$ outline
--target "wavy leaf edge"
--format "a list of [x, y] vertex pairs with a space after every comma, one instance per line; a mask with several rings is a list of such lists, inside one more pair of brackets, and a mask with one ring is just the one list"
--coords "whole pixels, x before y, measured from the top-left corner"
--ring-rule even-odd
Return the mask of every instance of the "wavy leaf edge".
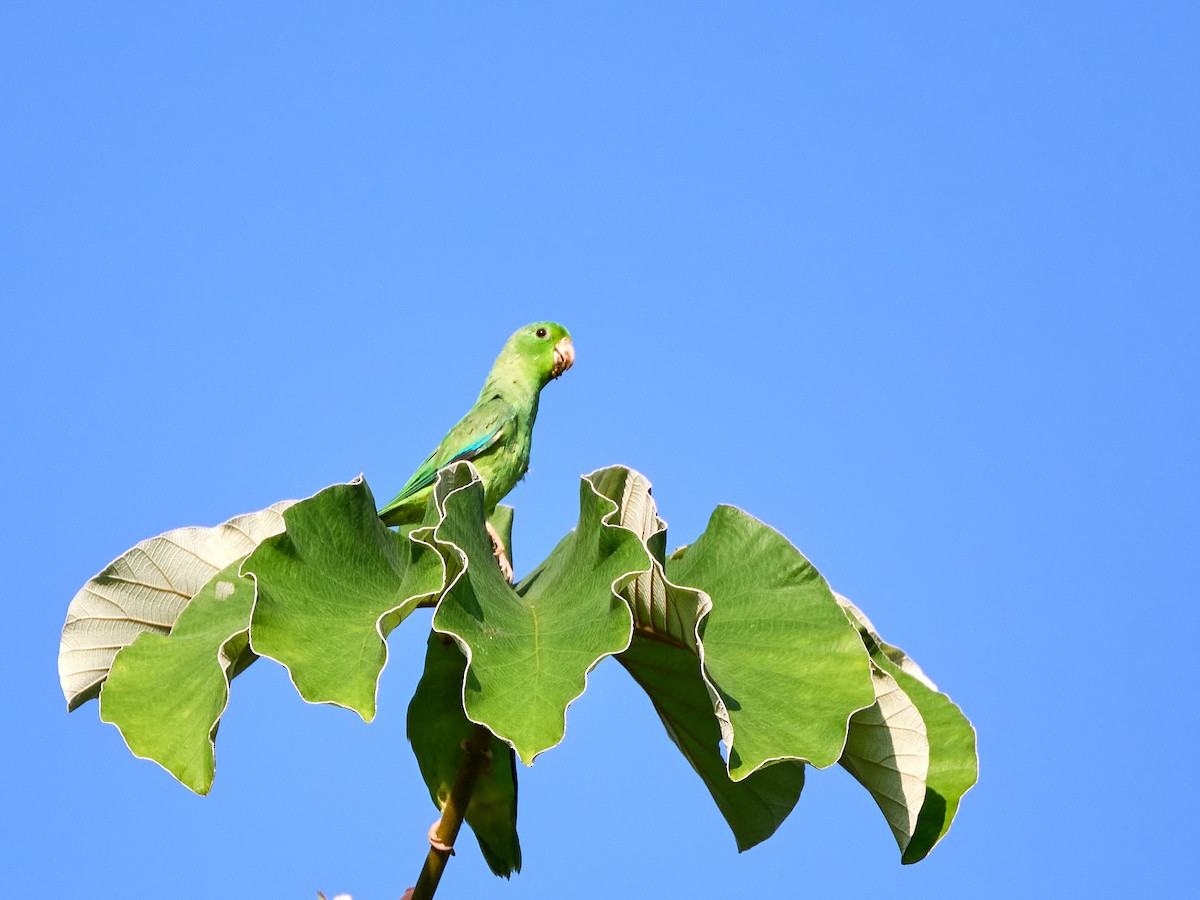
[[[628, 649], [634, 634], [633, 613], [621, 592], [625, 583], [650, 570], [653, 557], [639, 533], [617, 521], [612, 521], [614, 516], [618, 517], [623, 507], [598, 488], [597, 480], [603, 473], [622, 470], [629, 475], [645, 478], [629, 467], [614, 465], [600, 468], [581, 476], [580, 480], [601, 501], [611, 507], [598, 518], [601, 527], [619, 529], [634, 535], [640, 542], [648, 564], [646, 568], [639, 568], [623, 573], [611, 581], [609, 588], [612, 599], [618, 600], [629, 613], [628, 634], [619, 650], [601, 654], [586, 667], [581, 688], [563, 707], [562, 735], [551, 745], [535, 752], [527, 760], [511, 738], [494, 730], [492, 726], [473, 717], [467, 709], [466, 682], [474, 662], [472, 649], [463, 637], [453, 631], [431, 624], [433, 630], [452, 638], [466, 658], [461, 698], [466, 716], [473, 723], [489, 728], [496, 737], [513, 747], [523, 764], [530, 767], [538, 756], [561, 745], [567, 734], [567, 711], [587, 691], [588, 677], [598, 664], [609, 656], [614, 656]], [[446, 517], [445, 506], [450, 497], [483, 481], [470, 461], [461, 461], [439, 471], [434, 493], [440, 514], [437, 526], [421, 528], [413, 532], [413, 538], [436, 550], [438, 544], [452, 548], [462, 565], [451, 581], [443, 585], [442, 596], [449, 592], [466, 573], [469, 562], [466, 552], [456, 544], [439, 536], [437, 532]], [[448, 471], [465, 466], [470, 472], [467, 482], [452, 487], [443, 494], [440, 489]]]
[[[418, 598], [435, 597], [435, 606], [447, 589], [445, 561], [439, 557], [442, 568], [442, 590], [433, 592], [413, 595], [383, 612], [376, 618], [375, 629], [383, 648], [383, 662], [374, 680], [372, 709], [369, 715], [351, 705], [333, 700], [313, 700], [306, 697], [295, 680], [291, 666], [271, 655], [262, 652], [254, 646], [253, 626], [249, 630], [250, 648], [255, 654], [278, 664], [286, 671], [289, 682], [304, 702], [313, 705], [329, 705], [356, 712], [366, 724], [372, 722], [376, 716], [379, 685], [390, 658], [390, 650], [384, 628], [384, 620], [411, 604], [413, 609], [420, 605]], [[292, 505], [312, 499], [327, 490], [338, 487], [355, 487], [367, 485], [364, 473], [346, 482], [336, 482], [321, 488], [302, 500], [294, 501]], [[239, 566], [239, 576], [254, 580], [255, 596], [251, 612], [252, 624], [259, 599], [257, 575]], [[426, 543], [417, 539], [415, 530], [408, 535], [408, 539], [417, 543]], [[286, 509], [283, 516], [285, 528], [280, 534], [286, 533]], [[444, 516], [444, 511], [439, 508], [439, 513]]]

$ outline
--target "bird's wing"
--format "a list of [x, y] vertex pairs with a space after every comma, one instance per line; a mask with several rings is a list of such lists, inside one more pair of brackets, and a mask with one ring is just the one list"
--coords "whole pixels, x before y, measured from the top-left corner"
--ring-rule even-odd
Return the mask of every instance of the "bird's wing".
[[515, 421], [516, 411], [510, 404], [499, 398], [494, 398], [475, 407], [454, 426], [435, 450], [409, 479], [397, 496], [380, 511], [382, 515], [434, 482], [438, 470], [455, 462], [475, 459], [504, 439], [512, 430], [511, 426]]

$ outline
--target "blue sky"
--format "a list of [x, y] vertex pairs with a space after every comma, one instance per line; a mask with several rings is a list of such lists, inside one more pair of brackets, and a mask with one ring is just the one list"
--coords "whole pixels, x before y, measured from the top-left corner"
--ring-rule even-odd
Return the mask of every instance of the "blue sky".
[[791, 896], [1184, 896], [1197, 802], [1186, 641], [1196, 630], [1200, 177], [1200, 16], [1194, 4], [928, 4], [919, 9], [863, 4], [356, 4], [41, 5], [7, 9], [0, 30], [0, 295], [4, 548], [10, 610], [1, 850], [7, 892], [52, 897], [294, 897], [348, 891], [358, 900], [396, 897], [415, 879], [434, 814], [403, 735], [405, 708], [422, 663], [425, 621], [415, 615], [393, 637], [376, 722], [300, 701], [280, 667], [261, 662], [239, 678], [220, 733], [215, 791], [200, 799], [130, 752], [90, 705], [66, 715], [54, 662], [67, 603], [83, 582], [137, 540], [186, 524], [212, 524], [362, 473], [389, 497], [470, 403], [503, 338], [524, 322], [554, 317], [574, 332], [578, 365], [544, 393], [529, 478], [513, 493], [517, 573], [536, 563], [575, 521], [578, 474], [621, 462], [650, 476], [674, 545], [696, 537], [715, 503], [735, 503], [782, 531], [961, 705], [978, 729], [982, 775], [949, 835], [924, 863], [905, 868], [871, 799], [840, 769], [812, 773], [797, 809], [772, 840], [742, 855], [700, 783], [671, 746], [647, 701], [613, 661], [600, 664], [568, 718], [566, 742], [520, 773], [523, 874], [501, 883], [465, 839], [442, 884], [446, 897]]

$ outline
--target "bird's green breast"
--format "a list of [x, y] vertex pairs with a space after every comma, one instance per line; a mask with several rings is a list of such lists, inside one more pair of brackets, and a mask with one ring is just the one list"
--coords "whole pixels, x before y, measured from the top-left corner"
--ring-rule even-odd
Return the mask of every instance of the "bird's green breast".
[[515, 405], [514, 428], [512, 439], [499, 442], [494, 450], [477, 459], [475, 463], [485, 485], [485, 507], [489, 515], [504, 496], [508, 494], [527, 472], [530, 460], [532, 432], [537, 410], [537, 396], [533, 395], [531, 403]]

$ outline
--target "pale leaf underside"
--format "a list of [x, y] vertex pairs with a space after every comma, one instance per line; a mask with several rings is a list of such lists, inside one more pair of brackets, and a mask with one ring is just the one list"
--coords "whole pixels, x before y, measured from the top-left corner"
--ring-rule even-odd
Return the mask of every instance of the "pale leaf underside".
[[260, 541], [283, 530], [282, 512], [295, 501], [283, 501], [259, 512], [241, 515], [213, 528], [185, 527], [140, 542], [111, 563], [82, 587], [70, 604], [61, 639], [58, 663], [60, 682], [70, 710], [95, 697], [118, 651], [146, 632], [166, 635], [192, 598], [222, 569], [249, 553]]
[[872, 665], [872, 677], [876, 692], [876, 703], [851, 717], [846, 746], [839, 763], [870, 792], [883, 813], [903, 853], [913, 835], [926, 790], [926, 778], [929, 762], [929, 745], [925, 724], [913, 702], [892, 677], [876, 665]]

